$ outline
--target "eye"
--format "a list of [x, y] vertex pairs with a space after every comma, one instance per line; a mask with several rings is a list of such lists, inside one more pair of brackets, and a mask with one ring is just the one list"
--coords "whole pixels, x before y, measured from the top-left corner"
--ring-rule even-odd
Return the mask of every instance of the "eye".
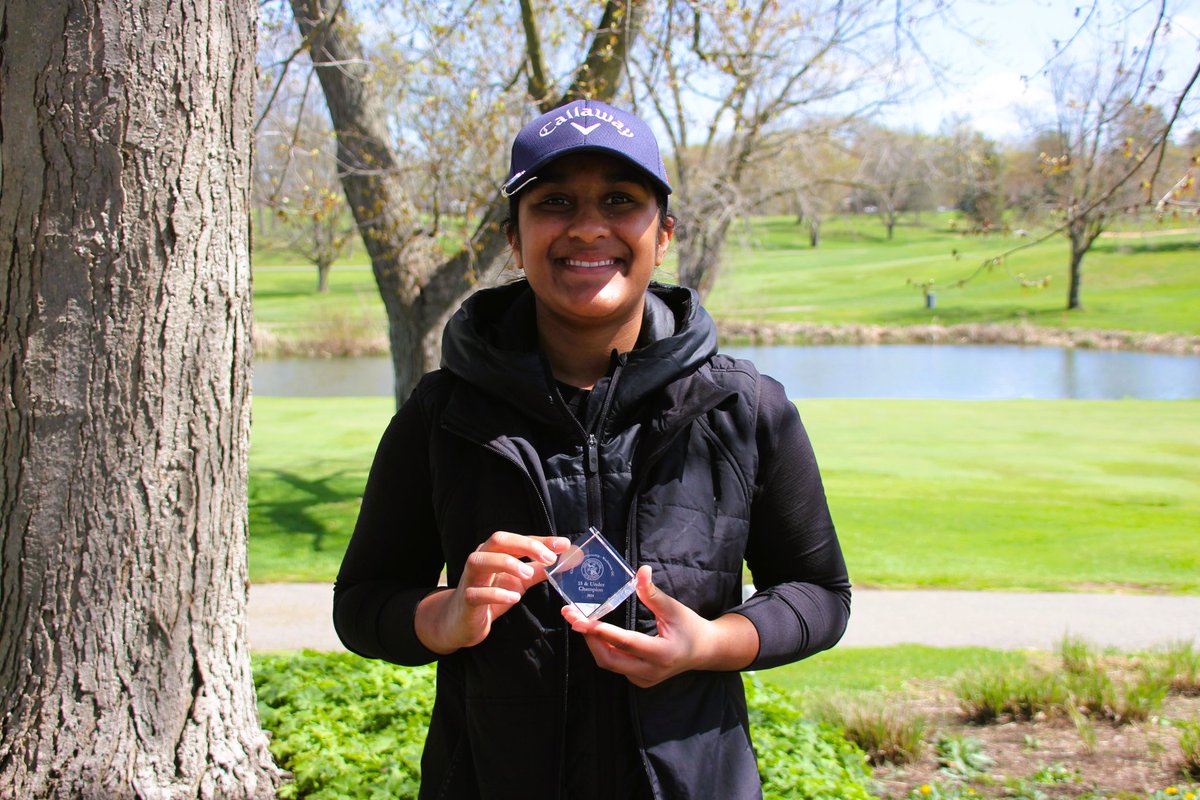
[[567, 206], [569, 202], [564, 196], [555, 194], [550, 194], [536, 200], [537, 205], [546, 208], [559, 208]]

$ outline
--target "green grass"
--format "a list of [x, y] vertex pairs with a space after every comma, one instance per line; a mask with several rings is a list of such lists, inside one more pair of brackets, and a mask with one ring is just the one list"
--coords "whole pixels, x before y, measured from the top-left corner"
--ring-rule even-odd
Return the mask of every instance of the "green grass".
[[357, 325], [386, 332], [387, 319], [373, 274], [369, 267], [350, 265], [336, 266], [331, 270], [328, 293], [317, 293], [317, 271], [315, 267], [293, 266], [261, 266], [256, 264], [253, 271], [253, 310], [256, 325], [265, 326], [278, 336], [312, 335], [313, 330], [332, 326]]
[[800, 408], [815, 445], [852, 578], [860, 586], [1062, 590], [1120, 587], [1186, 592], [1200, 591], [1200, 548], [1195, 547], [1200, 515], [1200, 401], [996, 401], [992, 402], [835, 400], [802, 402]]
[[331, 581], [335, 576], [357, 517], [361, 496], [376, 445], [395, 407], [390, 398], [339, 398], [331, 401], [300, 398], [255, 398], [250, 451], [249, 520], [251, 533], [249, 547], [251, 581]]
[[[1130, 239], [1100, 238], [1083, 261], [1082, 310], [1065, 313], [1068, 243], [1060, 235], [1008, 258], [1004, 266], [986, 270], [963, 289], [951, 287], [986, 261], [1030, 240], [1013, 236], [965, 237], [950, 227], [951, 214], [928, 214], [900, 222], [891, 242], [875, 217], [833, 218], [825, 223], [822, 244], [817, 250], [808, 246], [805, 228], [787, 217], [757, 218], [731, 236], [726, 249], [726, 267], [706, 305], [715, 316], [758, 321], [889, 325], [1025, 322], [1041, 326], [1200, 334], [1200, 233], [1168, 233], [1180, 224], [1146, 222], [1140, 227], [1154, 236]], [[361, 246], [332, 268], [329, 295], [316, 294], [316, 267], [284, 268], [305, 263], [296, 254], [272, 245], [269, 237], [257, 237], [254, 258], [254, 303], [256, 320], [284, 337], [297, 327], [365, 319], [382, 331], [387, 318]], [[934, 280], [937, 308], [925, 310], [921, 292], [907, 282]], [[1025, 289], [1009, 276], [1024, 275], [1028, 280], [1051, 279], [1048, 289]]]
[[[940, 214], [902, 222], [889, 242], [882, 226], [869, 218], [840, 218], [827, 221], [820, 248], [809, 247], [805, 228], [784, 217], [758, 218], [741, 235], [730, 239], [726, 252], [726, 267], [706, 305], [715, 316], [759, 321], [890, 325], [1024, 322], [1041, 326], [1200, 334], [1200, 233], [1168, 233], [1178, 225], [1148, 222], [1141, 227], [1153, 236], [1131, 239], [1101, 238], [1083, 260], [1082, 310], [1065, 313], [1069, 245], [1061, 235], [1008, 257], [1002, 265], [984, 271], [964, 288], [952, 288], [982, 264], [1031, 239], [1000, 235], [965, 237], [948, 226], [950, 215]], [[925, 309], [922, 293], [910, 281], [933, 281], [937, 308]], [[1024, 288], [1011, 277], [1019, 275], [1033, 282], [1049, 276], [1050, 286], [1040, 289]]]
[[[1117, 587], [1178, 592], [1200, 592], [1200, 552], [1195, 543], [1200, 520], [1200, 401], [986, 401], [808, 400], [799, 407], [815, 445], [852, 579], [857, 586], [1067, 590]], [[374, 448], [394, 408], [390, 398], [345, 399], [257, 398], [254, 407], [250, 485], [250, 568], [253, 581], [332, 580], [354, 523]]]
[[837, 692], [868, 693], [899, 693], [915, 683], [944, 681], [967, 670], [1015, 668], [1027, 666], [1028, 660], [1022, 652], [993, 650], [975, 647], [959, 648], [941, 648], [910, 644], [886, 647], [842, 647], [820, 653], [806, 660], [757, 673], [764, 680], [813, 700]]

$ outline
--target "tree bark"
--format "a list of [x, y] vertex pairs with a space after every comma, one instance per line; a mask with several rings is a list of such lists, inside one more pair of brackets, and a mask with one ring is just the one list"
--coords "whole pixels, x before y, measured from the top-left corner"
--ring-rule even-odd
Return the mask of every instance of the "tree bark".
[[254, 0], [213, 4], [183, 0], [43, 0], [37, 3], [0, 3], [0, 353], [0, 529], [0, 796], [27, 798], [190, 798], [271, 797], [280, 779], [257, 719], [246, 632], [247, 449], [250, 413], [250, 341], [249, 192], [256, 7]]
[[[389, 321], [389, 342], [395, 375], [394, 388], [397, 406], [404, 402], [423, 374], [439, 366], [441, 329], [464, 297], [481, 283], [492, 281], [504, 264], [508, 246], [503, 224], [508, 215], [507, 201], [498, 196], [478, 224], [467, 247], [451, 259], [441, 259], [437, 243], [416, 232], [417, 215], [398, 176], [399, 172], [379, 94], [369, 79], [367, 63], [344, 6], [339, 0], [291, 0], [294, 17], [311, 53], [337, 135], [342, 184], [368, 253]], [[582, 95], [607, 100], [616, 94], [629, 45], [639, 26], [642, 4], [633, 0], [609, 0], [585, 62], [580, 65], [572, 85], [558, 101], [535, 98], [545, 111]], [[537, 54], [536, 26], [526, 26], [527, 47]], [[531, 56], [539, 69], [541, 57]]]
[[1081, 308], [1080, 292], [1084, 251], [1078, 249], [1072, 242], [1068, 288], [1067, 310], [1075, 310]]
[[703, 302], [711, 291], [720, 273], [724, 243], [733, 220], [733, 208], [710, 208], [711, 213], [705, 212], [688, 216], [689, 222], [680, 226], [675, 236], [678, 270], [677, 280], [681, 284], [695, 289]]

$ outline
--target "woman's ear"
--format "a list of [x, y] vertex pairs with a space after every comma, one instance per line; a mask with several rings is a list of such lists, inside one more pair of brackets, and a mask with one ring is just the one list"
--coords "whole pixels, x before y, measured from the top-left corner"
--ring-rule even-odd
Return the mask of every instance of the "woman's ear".
[[519, 237], [516, 232], [515, 226], [509, 225], [506, 235], [512, 254], [515, 268], [519, 270], [523, 269], [523, 261], [521, 253]]
[[663, 218], [658, 230], [658, 237], [656, 247], [656, 255], [655, 266], [660, 266], [664, 260], [670, 243], [673, 237], [676, 220], [673, 215], [668, 215]]

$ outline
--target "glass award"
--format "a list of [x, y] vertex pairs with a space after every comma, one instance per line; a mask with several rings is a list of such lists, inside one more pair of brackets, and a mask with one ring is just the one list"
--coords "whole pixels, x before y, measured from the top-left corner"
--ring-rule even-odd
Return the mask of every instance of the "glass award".
[[554, 566], [547, 571], [549, 581], [565, 601], [586, 617], [597, 619], [609, 613], [635, 591], [635, 573], [629, 565], [614, 549], [596, 528], [592, 527], [575, 542], [570, 549], [560, 555]]

